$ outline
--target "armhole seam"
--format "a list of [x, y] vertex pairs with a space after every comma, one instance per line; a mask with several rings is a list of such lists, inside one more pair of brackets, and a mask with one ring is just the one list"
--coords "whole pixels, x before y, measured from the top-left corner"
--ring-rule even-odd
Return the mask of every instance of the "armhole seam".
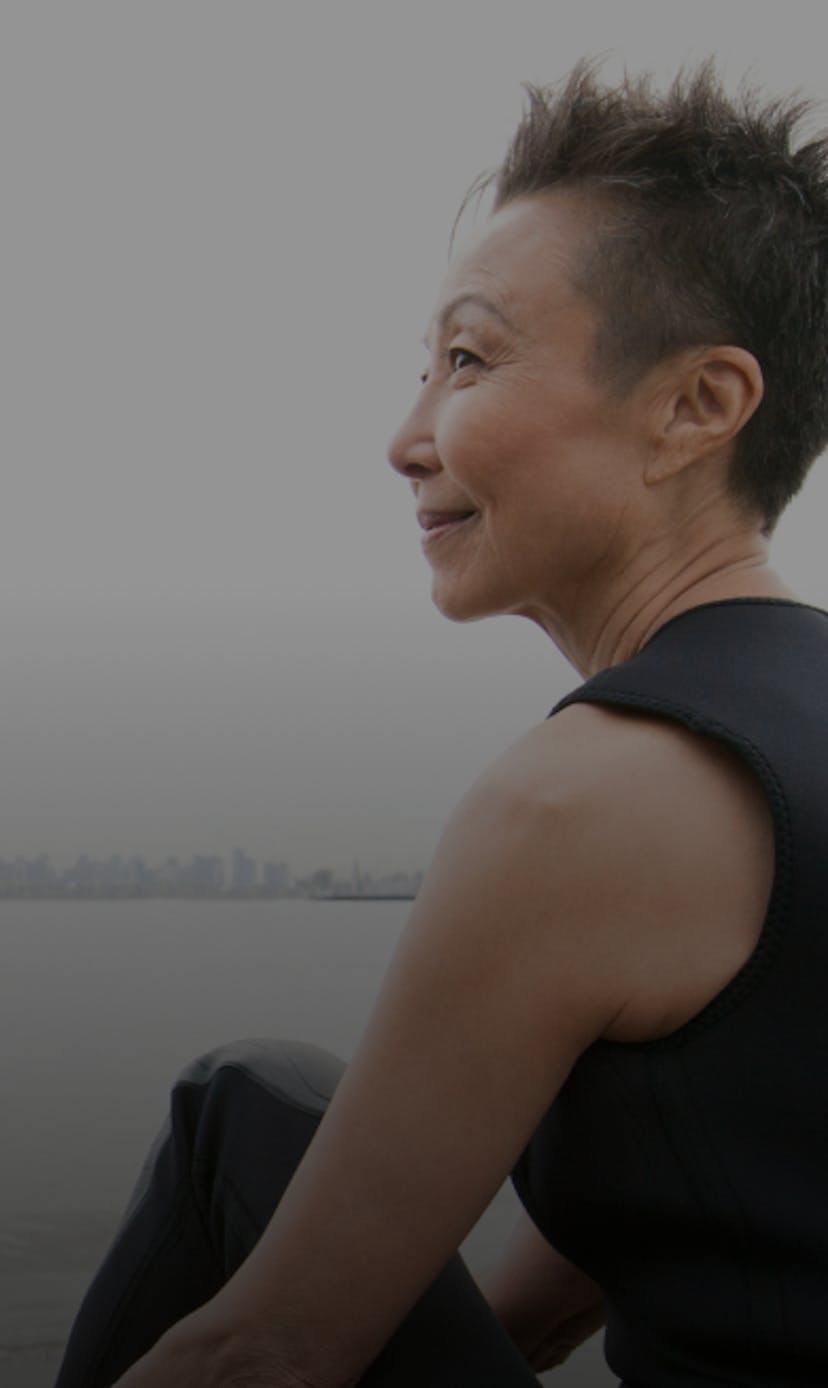
[[668, 1035], [644, 1041], [617, 1041], [601, 1038], [593, 1044], [597, 1047], [654, 1052], [682, 1045], [734, 1010], [753, 990], [770, 966], [780, 947], [791, 901], [794, 861], [790, 811], [784, 791], [776, 773], [762, 752], [752, 741], [715, 719], [700, 716], [697, 711], [670, 699], [608, 690], [592, 690], [584, 686], [559, 702], [548, 716], [552, 717], [564, 708], [579, 702], [633, 709], [671, 719], [695, 733], [713, 738], [732, 748], [757, 776], [770, 808], [774, 836], [775, 868], [770, 898], [758, 940], [742, 967], [700, 1011]]

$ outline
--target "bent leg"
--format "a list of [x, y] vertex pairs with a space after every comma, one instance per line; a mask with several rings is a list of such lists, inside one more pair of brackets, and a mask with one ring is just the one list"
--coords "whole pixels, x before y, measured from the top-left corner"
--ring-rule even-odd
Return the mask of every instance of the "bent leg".
[[[237, 1042], [218, 1048], [185, 1068], [173, 1089], [170, 1117], [154, 1144], [113, 1245], [86, 1296], [72, 1330], [56, 1388], [107, 1388], [172, 1325], [214, 1295], [251, 1251], [260, 1236], [315, 1131], [345, 1065], [312, 1045], [266, 1040]], [[536, 1379], [499, 1324], [458, 1256], [453, 1259], [424, 1295], [361, 1382], [370, 1387], [465, 1388], [488, 1380], [506, 1388], [538, 1388]]]

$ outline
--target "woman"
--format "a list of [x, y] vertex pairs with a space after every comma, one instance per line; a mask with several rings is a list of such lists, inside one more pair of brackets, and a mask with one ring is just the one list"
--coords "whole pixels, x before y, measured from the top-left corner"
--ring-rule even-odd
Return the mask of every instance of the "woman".
[[[172, 1130], [159, 1144], [118, 1240], [76, 1323], [60, 1386], [330, 1388], [354, 1384], [527, 1384], [606, 1319], [609, 1366], [635, 1388], [680, 1388], [707, 1383], [823, 1385], [828, 1375], [828, 1245], [821, 1197], [828, 1124], [816, 1073], [826, 1049], [823, 999], [828, 959], [821, 909], [828, 878], [822, 691], [828, 679], [827, 615], [796, 600], [768, 565], [767, 536], [828, 436], [828, 145], [791, 146], [800, 107], [726, 99], [708, 66], [659, 97], [644, 80], [605, 91], [583, 64], [560, 90], [537, 91], [495, 181], [495, 212], [450, 268], [428, 330], [428, 367], [416, 405], [391, 444], [391, 463], [411, 485], [438, 608], [454, 621], [511, 611], [538, 622], [587, 681], [492, 765], [460, 803], [443, 836], [359, 1049], [284, 1195], [341, 1068], [309, 1047], [226, 1048], [194, 1065], [175, 1088]], [[482, 1298], [452, 1254], [510, 1170], [529, 1213]]]

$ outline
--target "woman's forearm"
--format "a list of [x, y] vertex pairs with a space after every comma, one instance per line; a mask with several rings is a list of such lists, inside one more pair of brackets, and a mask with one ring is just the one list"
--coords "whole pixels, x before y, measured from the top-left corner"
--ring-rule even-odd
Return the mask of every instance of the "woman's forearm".
[[120, 1378], [114, 1388], [179, 1388], [183, 1385], [199, 1384], [199, 1388], [287, 1388], [350, 1388], [356, 1380], [308, 1373], [297, 1361], [296, 1356], [281, 1339], [278, 1328], [256, 1329], [249, 1324], [237, 1325], [216, 1314], [211, 1302], [179, 1322], [163, 1335], [156, 1345]]

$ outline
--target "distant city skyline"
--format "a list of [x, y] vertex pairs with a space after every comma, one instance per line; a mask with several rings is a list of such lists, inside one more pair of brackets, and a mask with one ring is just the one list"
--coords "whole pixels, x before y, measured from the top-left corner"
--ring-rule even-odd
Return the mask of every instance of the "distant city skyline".
[[162, 895], [166, 896], [249, 895], [270, 897], [313, 896], [415, 896], [425, 875], [420, 870], [410, 873], [397, 870], [376, 875], [362, 869], [355, 859], [348, 876], [332, 867], [318, 867], [295, 877], [286, 861], [271, 859], [261, 862], [237, 846], [227, 858], [220, 854], [193, 854], [187, 862], [173, 854], [153, 865], [142, 855], [111, 854], [108, 858], [96, 858], [84, 853], [63, 869], [56, 866], [49, 853], [0, 858], [0, 898], [34, 895], [80, 895], [112, 897]]

